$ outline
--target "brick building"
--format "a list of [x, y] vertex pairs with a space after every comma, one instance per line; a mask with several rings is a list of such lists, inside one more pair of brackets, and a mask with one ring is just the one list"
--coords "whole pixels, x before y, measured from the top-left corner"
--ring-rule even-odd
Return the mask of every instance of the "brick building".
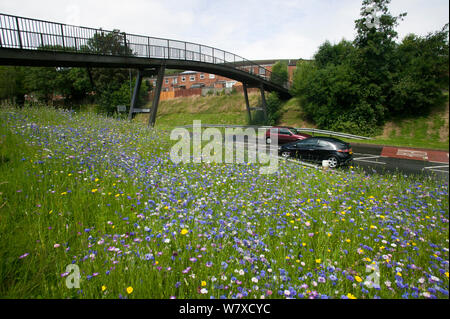
[[[164, 100], [180, 96], [200, 95], [206, 89], [216, 90], [236, 88], [242, 87], [242, 83], [222, 76], [209, 73], [192, 71], [186, 71], [177, 73], [164, 76], [162, 86], [161, 100]], [[252, 62], [260, 66], [246, 66], [247, 71], [261, 76], [266, 77], [266, 73], [265, 69], [271, 71], [272, 67], [278, 60], [261, 60]], [[288, 67], [289, 79], [292, 80], [297, 60], [288, 60]], [[149, 79], [154, 87], [156, 84], [156, 77], [154, 77]]]

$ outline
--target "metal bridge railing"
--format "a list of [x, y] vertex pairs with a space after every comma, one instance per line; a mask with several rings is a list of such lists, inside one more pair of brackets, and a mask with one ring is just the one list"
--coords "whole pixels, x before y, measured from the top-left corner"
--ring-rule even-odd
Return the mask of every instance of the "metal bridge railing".
[[273, 81], [289, 90], [291, 83], [289, 82], [282, 84], [279, 78], [269, 70], [253, 62], [232, 53], [208, 46], [188, 42], [124, 33], [117, 30], [111, 31], [70, 25], [4, 14], [0, 14], [0, 48], [6, 48], [70, 52], [109, 55], [132, 56], [146, 58], [171, 59], [185, 60], [224, 65], [247, 72], [268, 81]]

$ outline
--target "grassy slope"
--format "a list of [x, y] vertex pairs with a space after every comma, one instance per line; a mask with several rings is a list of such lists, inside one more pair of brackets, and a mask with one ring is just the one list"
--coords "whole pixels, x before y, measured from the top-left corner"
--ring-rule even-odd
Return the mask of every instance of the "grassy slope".
[[[190, 163], [175, 165], [169, 159], [170, 141], [165, 133], [158, 130], [149, 131], [142, 125], [86, 113], [69, 113], [46, 108], [0, 110], [0, 298], [167, 298], [174, 296], [179, 299], [192, 298], [284, 298], [290, 296], [305, 298], [407, 298], [448, 298], [448, 184], [430, 179], [412, 179], [401, 176], [369, 176], [357, 171], [323, 171], [280, 162], [278, 173], [266, 175], [259, 173], [260, 164]], [[362, 281], [369, 278], [368, 266], [376, 265], [380, 279], [380, 290], [365, 287]], [[67, 266], [74, 263], [80, 268], [80, 289], [66, 287], [70, 275]]]
[[[171, 128], [176, 126], [192, 124], [194, 120], [200, 120], [205, 124], [248, 124], [244, 98], [242, 94], [231, 94], [233, 95], [179, 98], [160, 102], [156, 124], [156, 128]], [[428, 116], [409, 119], [397, 119], [386, 124], [382, 134], [363, 143], [438, 149], [448, 150], [449, 146], [449, 108], [448, 104], [444, 107], [437, 110]], [[289, 126], [315, 128], [314, 124], [307, 121], [297, 98], [292, 98], [283, 105], [281, 118], [278, 124]], [[259, 93], [249, 93], [250, 106], [255, 106], [258, 102]], [[137, 114], [136, 121], [147, 124], [149, 114]], [[356, 144], [362, 140], [345, 139]]]
[[[387, 145], [403, 146], [449, 150], [449, 106], [447, 102], [446, 106], [436, 110], [428, 116], [405, 119], [396, 119], [390, 122], [386, 123], [382, 134], [372, 139], [364, 142], [365, 143]], [[297, 98], [293, 98], [286, 103], [282, 109], [283, 113], [280, 122], [281, 125], [285, 125], [297, 127], [302, 127], [315, 128], [315, 125], [304, 120], [304, 116]], [[344, 139], [350, 142], [361, 142], [361, 140]]]
[[[243, 94], [230, 94], [232, 95], [212, 96], [205, 96], [207, 97], [198, 96], [183, 98], [177, 98], [160, 102], [156, 123], [156, 128], [169, 128], [182, 125], [192, 124], [194, 120], [200, 120], [205, 124], [247, 124], [247, 116]], [[249, 97], [250, 105], [253, 106], [257, 104], [258, 94], [254, 93], [249, 93]], [[139, 114], [135, 117], [137, 121], [145, 123], [148, 121], [148, 114]], [[146, 106], [151, 107], [151, 104]]]

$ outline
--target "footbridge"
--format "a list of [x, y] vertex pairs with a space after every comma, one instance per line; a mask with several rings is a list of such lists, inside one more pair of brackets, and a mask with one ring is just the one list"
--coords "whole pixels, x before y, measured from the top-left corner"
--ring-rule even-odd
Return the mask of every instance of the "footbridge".
[[104, 68], [133, 68], [138, 70], [136, 83], [130, 104], [129, 116], [130, 120], [136, 108], [137, 96], [144, 76], [152, 76], [157, 75], [157, 81], [149, 119], [149, 126], [154, 126], [165, 69], [180, 69], [211, 73], [223, 76], [243, 83], [244, 93], [248, 115], [251, 117], [247, 88], [260, 88], [263, 111], [267, 118], [264, 91], [277, 92], [282, 99], [290, 98], [289, 88], [291, 83], [281, 83], [271, 71], [259, 65], [232, 53], [205, 45], [182, 41], [131, 34], [115, 30], [111, 31], [40, 20], [4, 14], [0, 14], [0, 65], [38, 66]]

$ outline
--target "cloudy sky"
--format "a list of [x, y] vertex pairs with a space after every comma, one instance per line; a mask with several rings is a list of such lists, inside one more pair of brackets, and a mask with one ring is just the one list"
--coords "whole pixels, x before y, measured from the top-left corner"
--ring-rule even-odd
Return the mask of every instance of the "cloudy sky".
[[[320, 44], [326, 40], [337, 42], [344, 38], [350, 40], [355, 37], [354, 22], [360, 15], [361, 0], [198, 0], [67, 0], [0, 0], [0, 12], [15, 15], [110, 30], [119, 29], [125, 32], [194, 42], [219, 48], [239, 55], [249, 59], [270, 59], [311, 58]], [[409, 33], [424, 35], [442, 28], [449, 20], [449, 0], [391, 0], [390, 12], [395, 15], [404, 12], [408, 14], [397, 29], [400, 39]]]

